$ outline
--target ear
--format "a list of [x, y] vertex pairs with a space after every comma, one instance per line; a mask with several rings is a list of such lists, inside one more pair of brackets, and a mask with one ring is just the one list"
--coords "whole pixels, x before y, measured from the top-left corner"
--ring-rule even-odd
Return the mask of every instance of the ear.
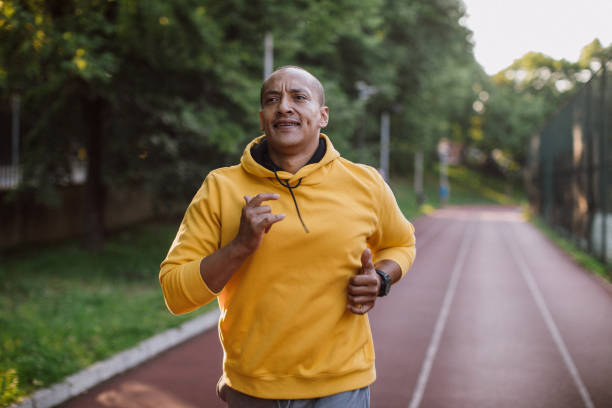
[[263, 111], [260, 110], [259, 112], [260, 126], [260, 130], [264, 131], [265, 130], [264, 127], [263, 115]]
[[329, 117], [329, 108], [326, 106], [321, 106], [320, 109], [321, 117], [319, 122], [319, 126], [321, 129], [326, 127], [328, 125]]

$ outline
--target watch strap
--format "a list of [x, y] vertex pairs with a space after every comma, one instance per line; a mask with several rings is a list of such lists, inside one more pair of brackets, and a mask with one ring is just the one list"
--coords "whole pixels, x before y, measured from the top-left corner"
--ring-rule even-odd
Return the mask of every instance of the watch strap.
[[376, 273], [381, 277], [381, 284], [379, 292], [377, 296], [380, 297], [387, 296], [390, 291], [391, 286], [392, 282], [390, 276], [385, 272], [381, 270], [377, 269], [375, 269]]

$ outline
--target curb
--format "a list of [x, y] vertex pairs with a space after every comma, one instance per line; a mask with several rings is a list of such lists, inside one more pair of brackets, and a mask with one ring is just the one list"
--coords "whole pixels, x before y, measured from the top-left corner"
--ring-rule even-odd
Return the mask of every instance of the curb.
[[183, 323], [180, 327], [168, 330], [143, 341], [136, 346], [121, 352], [105, 360], [96, 363], [68, 377], [63, 381], [52, 386], [38, 391], [18, 403], [12, 404], [8, 408], [50, 408], [68, 400], [97, 385], [148, 360], [165, 351], [217, 325], [220, 310], [216, 309], [203, 315]]

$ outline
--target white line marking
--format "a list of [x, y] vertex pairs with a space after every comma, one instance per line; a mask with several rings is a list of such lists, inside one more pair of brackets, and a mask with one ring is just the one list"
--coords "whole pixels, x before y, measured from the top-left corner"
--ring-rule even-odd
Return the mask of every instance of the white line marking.
[[472, 225], [466, 228], [465, 236], [468, 238], [462, 240], [457, 259], [455, 263], [443, 302], [425, 358], [410, 403], [409, 408], [416, 408], [420, 405], [433, 364], [450, 310], [451, 305], [454, 297], [460, 276], [463, 269], [467, 253], [473, 240], [475, 227]]
[[508, 237], [506, 233], [501, 233], [507, 244], [517, 265], [523, 276], [544, 320], [551, 335], [576, 386], [582, 398], [585, 408], [595, 408], [588, 390], [583, 382], [556, 324], [547, 306], [542, 294], [524, 257], [516, 241]]

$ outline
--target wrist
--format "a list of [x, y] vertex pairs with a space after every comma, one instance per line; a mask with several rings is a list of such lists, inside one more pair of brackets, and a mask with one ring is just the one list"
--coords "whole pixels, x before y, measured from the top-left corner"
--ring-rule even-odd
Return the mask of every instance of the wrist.
[[379, 284], [378, 285], [378, 290], [377, 297], [383, 297], [389, 294], [392, 282], [391, 277], [384, 271], [380, 269], [375, 269], [378, 279]]
[[243, 243], [236, 239], [233, 239], [228, 245], [230, 252], [232, 258], [242, 261], [252, 254], [253, 250], [251, 250], [248, 246], [243, 244]]

